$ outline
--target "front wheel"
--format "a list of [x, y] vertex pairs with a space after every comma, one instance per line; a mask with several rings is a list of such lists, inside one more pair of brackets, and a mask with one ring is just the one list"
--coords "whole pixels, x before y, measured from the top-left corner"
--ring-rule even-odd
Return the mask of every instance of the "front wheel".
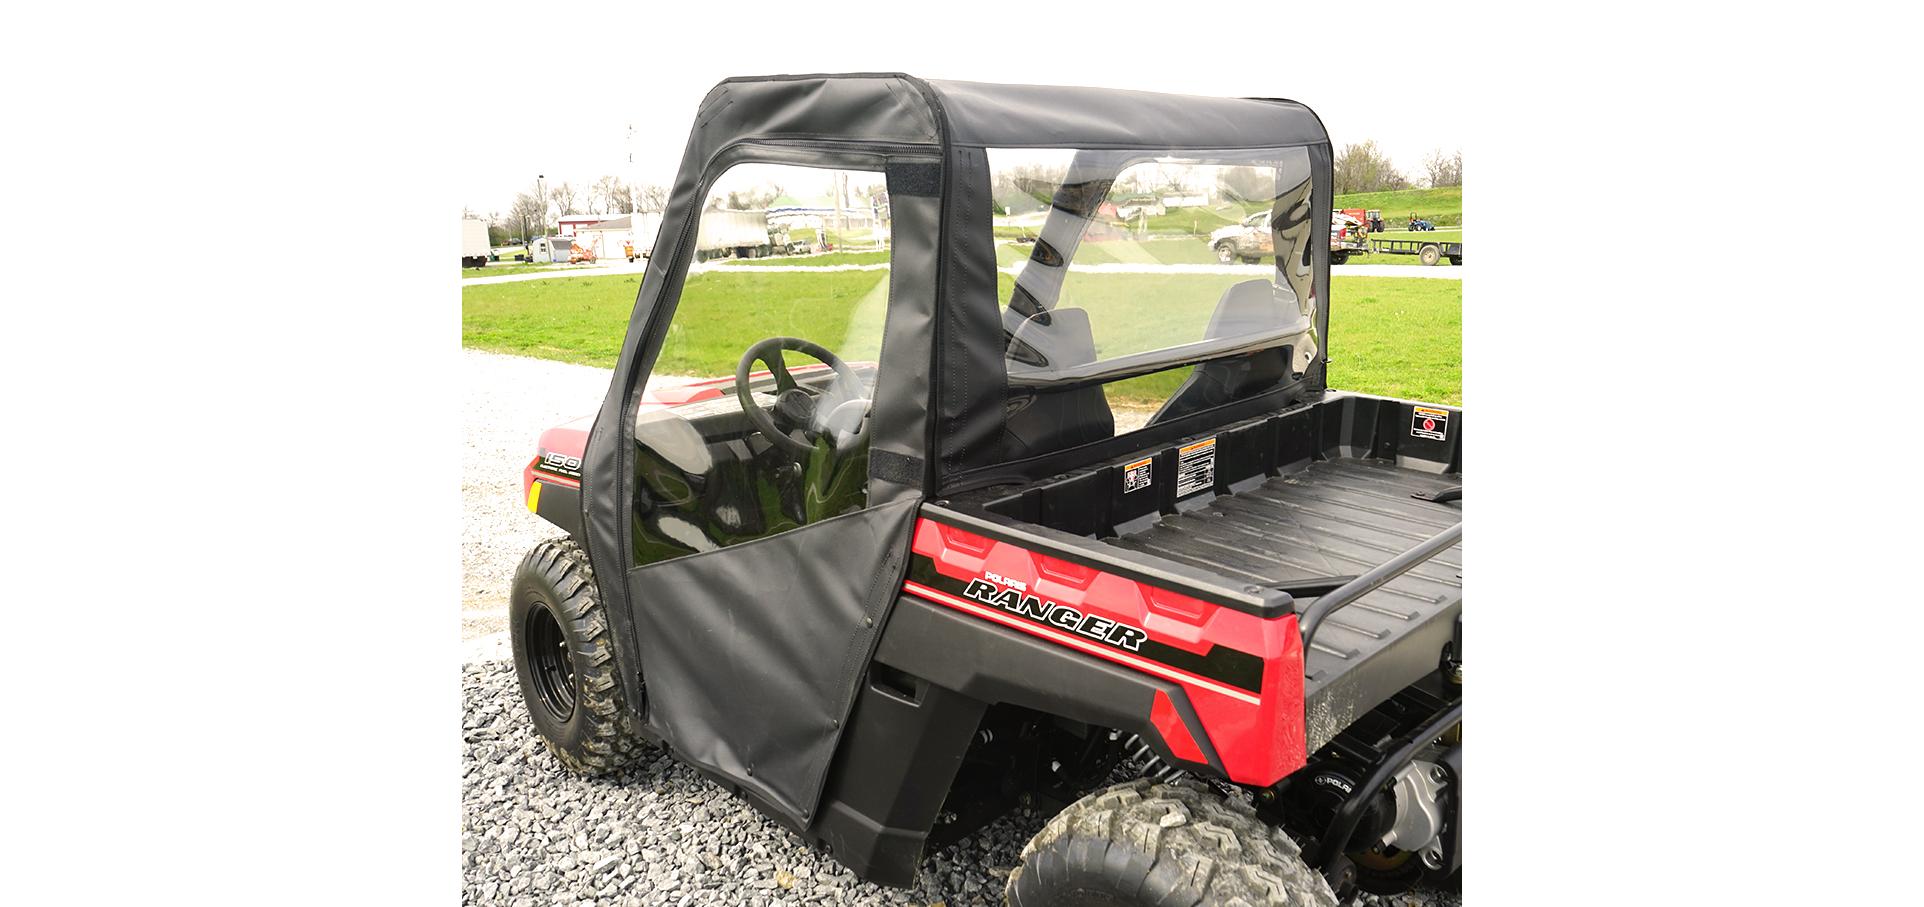
[[1087, 905], [1124, 905], [1128, 907], [1174, 904], [1220, 907], [1240, 903], [1255, 907], [1335, 907], [1337, 899], [1324, 878], [1302, 862], [1298, 845], [1285, 834], [1258, 821], [1249, 807], [1229, 802], [1200, 783], [1186, 780], [1164, 785], [1141, 779], [1082, 798], [1052, 819], [1024, 849], [1021, 863], [1010, 876], [1006, 896], [1012, 907], [1083, 907]]
[[1233, 264], [1237, 263], [1237, 257], [1233, 245], [1226, 241], [1217, 244], [1215, 247], [1216, 255], [1220, 263], [1225, 264]]
[[570, 538], [540, 542], [522, 561], [516, 571], [509, 608], [509, 624], [517, 676], [531, 720], [550, 751], [567, 769], [588, 775], [614, 772], [635, 760], [646, 746], [625, 703], [620, 682], [620, 668], [605, 610], [600, 603], [587, 553]]
[[1436, 265], [1441, 258], [1441, 254], [1440, 249], [1433, 245], [1425, 245], [1420, 252], [1420, 259], [1423, 264], [1429, 266]]

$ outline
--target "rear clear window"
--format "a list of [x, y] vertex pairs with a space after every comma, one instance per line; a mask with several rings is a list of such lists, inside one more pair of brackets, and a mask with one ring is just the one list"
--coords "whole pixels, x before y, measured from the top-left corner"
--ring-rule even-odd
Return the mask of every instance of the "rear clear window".
[[1018, 455], [1074, 446], [1269, 391], [1298, 379], [1318, 352], [1312, 244], [1327, 240], [1328, 212], [1316, 217], [1310, 193], [1310, 162], [1305, 148], [1151, 154], [1136, 151], [1057, 149], [991, 149], [999, 295], [1008, 342], [1006, 354]]

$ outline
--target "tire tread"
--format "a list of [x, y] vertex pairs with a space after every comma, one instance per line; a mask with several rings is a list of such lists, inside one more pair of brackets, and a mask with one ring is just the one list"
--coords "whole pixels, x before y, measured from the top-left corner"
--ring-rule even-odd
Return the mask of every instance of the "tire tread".
[[1300, 848], [1280, 829], [1263, 824], [1247, 804], [1230, 802], [1193, 779], [1163, 785], [1143, 778], [1085, 797], [1051, 819], [1024, 849], [1021, 863], [1008, 878], [1007, 901], [1017, 907], [1105, 904], [1169, 907], [1336, 907], [1336, 898], [1323, 877], [1300, 861]]
[[[586, 551], [571, 538], [543, 540], [522, 559], [515, 576], [515, 602], [518, 606], [526, 590], [552, 589], [554, 601], [549, 602], [569, 642], [569, 651], [575, 674], [576, 712], [580, 720], [569, 722], [574, 731], [557, 740], [535, 723], [545, 746], [565, 768], [577, 773], [594, 775], [614, 772], [634, 762], [647, 747], [627, 708], [618, 675], [619, 664]], [[518, 628], [515, 634], [517, 670], [522, 676], [524, 698], [531, 714], [539, 707], [529, 687]], [[510, 621], [518, 627], [519, 618]]]

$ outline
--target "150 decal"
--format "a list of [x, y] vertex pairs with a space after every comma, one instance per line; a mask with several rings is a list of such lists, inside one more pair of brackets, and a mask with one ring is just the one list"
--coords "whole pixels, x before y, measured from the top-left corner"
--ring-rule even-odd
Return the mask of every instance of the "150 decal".
[[580, 458], [540, 449], [538, 453], [541, 468], [555, 473], [580, 478], [582, 462]]

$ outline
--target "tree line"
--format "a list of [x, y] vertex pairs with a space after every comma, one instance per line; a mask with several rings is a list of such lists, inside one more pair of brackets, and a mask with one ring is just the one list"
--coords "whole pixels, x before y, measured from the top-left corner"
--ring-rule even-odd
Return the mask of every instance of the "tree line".
[[1373, 140], [1346, 144], [1336, 156], [1334, 163], [1334, 193], [1338, 195], [1419, 188], [1437, 188], [1463, 185], [1461, 149], [1446, 153], [1441, 148], [1430, 150], [1414, 174], [1405, 174]]
[[659, 212], [665, 209], [668, 191], [664, 186], [648, 183], [631, 184], [614, 175], [605, 175], [591, 182], [577, 183], [565, 179], [551, 183], [540, 179], [518, 194], [507, 211], [491, 210], [484, 214], [464, 206], [463, 218], [484, 220], [489, 226], [491, 242], [496, 245], [522, 242], [528, 237], [556, 232], [559, 218], [576, 214], [604, 215], [610, 218], [636, 213]]

